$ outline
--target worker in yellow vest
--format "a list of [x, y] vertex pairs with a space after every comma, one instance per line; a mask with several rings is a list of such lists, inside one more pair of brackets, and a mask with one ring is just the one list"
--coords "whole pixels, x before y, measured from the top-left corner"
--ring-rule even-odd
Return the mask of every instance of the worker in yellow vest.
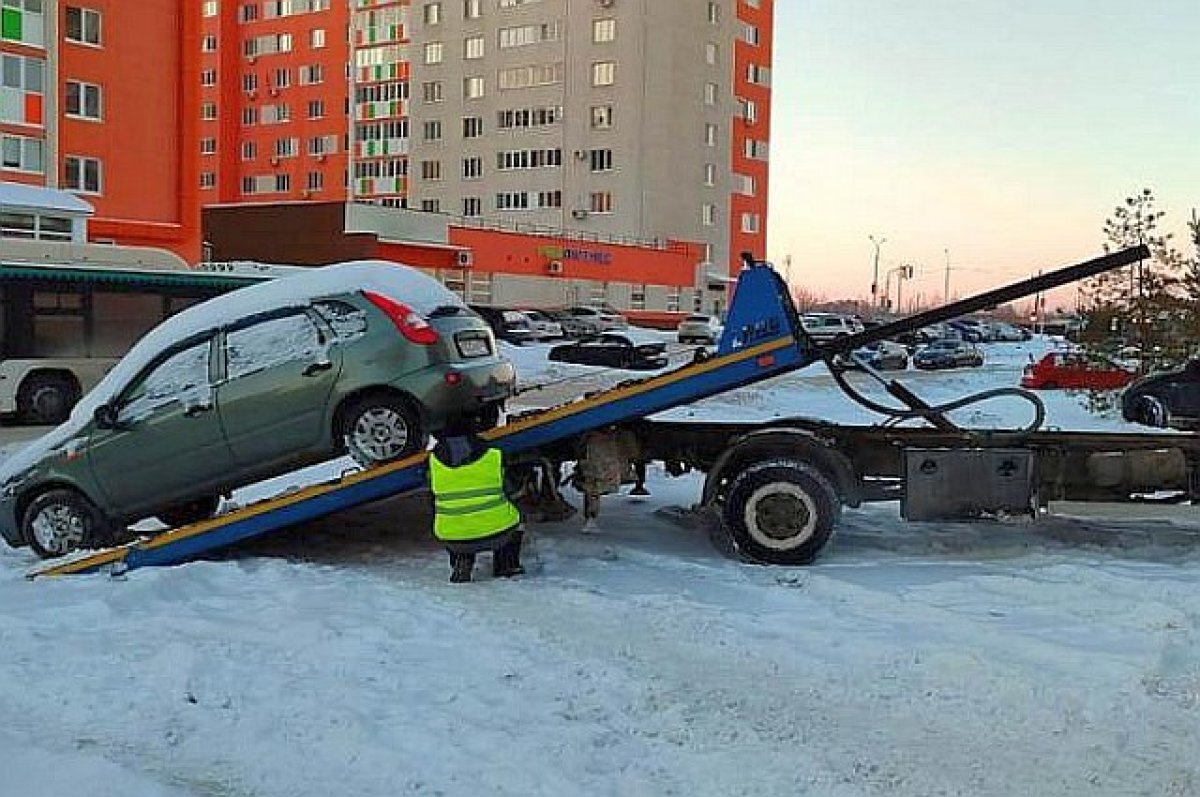
[[434, 500], [434, 534], [447, 548], [451, 566], [451, 583], [471, 582], [476, 554], [485, 551], [492, 551], [493, 573], [495, 577], [511, 577], [525, 573], [519, 560], [523, 535], [520, 512], [506, 494], [503, 453], [476, 436], [467, 421], [453, 421], [443, 432], [429, 459], [429, 481]]

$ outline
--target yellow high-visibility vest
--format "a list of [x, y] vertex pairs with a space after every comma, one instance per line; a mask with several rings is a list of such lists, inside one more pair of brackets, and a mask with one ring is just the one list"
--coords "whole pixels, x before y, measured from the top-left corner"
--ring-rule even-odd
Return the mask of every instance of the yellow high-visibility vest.
[[482, 456], [473, 462], [456, 467], [449, 467], [432, 454], [429, 459], [431, 487], [435, 503], [434, 533], [437, 538], [444, 541], [469, 541], [483, 538], [508, 530], [520, 522], [520, 511], [508, 500], [503, 491], [503, 475], [502, 455], [499, 449], [491, 448]]

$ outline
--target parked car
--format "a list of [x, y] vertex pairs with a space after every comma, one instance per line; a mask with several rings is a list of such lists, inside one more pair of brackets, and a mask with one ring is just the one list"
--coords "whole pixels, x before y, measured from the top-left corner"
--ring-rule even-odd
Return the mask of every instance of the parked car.
[[1018, 326], [1004, 322], [998, 322], [993, 324], [994, 332], [994, 339], [998, 341], [1009, 342], [1018, 342], [1030, 340], [1032, 335], [1028, 330]]
[[1161, 428], [1172, 428], [1190, 430], [1200, 429], [1200, 359], [1192, 359], [1180, 368], [1143, 377], [1131, 383], [1122, 394], [1122, 414], [1125, 420]]
[[575, 320], [579, 326], [581, 334], [595, 334], [626, 329], [628, 325], [624, 317], [614, 311], [602, 308], [579, 306], [565, 308], [564, 312]]
[[561, 344], [552, 348], [549, 354], [549, 360], [636, 370], [651, 370], [664, 367], [669, 363], [665, 353], [666, 343], [661, 340], [646, 338], [628, 333], [603, 333], [597, 336], [567, 344]]
[[492, 331], [451, 292], [414, 269], [379, 260], [314, 269], [251, 286], [190, 307], [154, 328], [79, 402], [66, 422], [0, 463], [0, 533], [11, 546], [28, 544], [44, 558], [119, 540], [125, 525], [154, 515], [171, 527], [212, 516], [221, 498], [242, 486], [347, 452], [366, 465], [403, 458], [425, 448], [430, 430], [436, 431], [448, 417], [466, 414], [493, 425], [516, 382], [513, 365], [498, 355]]
[[848, 336], [863, 331], [862, 325], [849, 317], [830, 313], [806, 313], [801, 316], [801, 324], [805, 332], [816, 342], [825, 342], [838, 337]]
[[536, 337], [529, 319], [520, 311], [508, 309], [475, 305], [471, 305], [470, 309], [487, 323], [496, 337], [507, 342], [519, 345], [535, 341]]
[[[855, 358], [878, 370], [902, 370], [907, 369], [909, 362], [909, 352], [903, 345], [893, 341], [885, 340], [871, 343], [854, 350], [853, 354]], [[853, 365], [855, 360], [847, 358], [848, 364]]]
[[1020, 383], [1022, 387], [1034, 389], [1076, 388], [1091, 389], [1117, 389], [1127, 385], [1137, 376], [1134, 372], [1102, 357], [1076, 352], [1053, 352], [1045, 354], [1041, 359], [1026, 366]]
[[975, 343], [981, 342], [985, 340], [984, 334], [977, 322], [970, 322], [964, 319], [955, 319], [945, 323], [946, 326], [955, 331], [960, 338], [968, 342]]
[[677, 338], [680, 343], [699, 343], [711, 345], [716, 343], [719, 337], [720, 329], [716, 319], [711, 316], [700, 314], [692, 314], [685, 317], [679, 324], [677, 328]]
[[533, 334], [537, 340], [548, 340], [561, 338], [565, 335], [562, 325], [543, 311], [534, 309], [528, 309], [520, 311], [526, 316]]
[[981, 351], [970, 341], [945, 338], [933, 341], [916, 352], [912, 359], [913, 364], [916, 368], [927, 370], [961, 367], [976, 367], [984, 365], [984, 357]]

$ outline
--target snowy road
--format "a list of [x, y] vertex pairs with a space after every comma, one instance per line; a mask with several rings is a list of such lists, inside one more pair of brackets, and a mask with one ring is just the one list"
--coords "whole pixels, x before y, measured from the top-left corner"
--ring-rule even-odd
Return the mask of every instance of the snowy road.
[[[0, 552], [0, 795], [449, 795], [1175, 795], [1200, 795], [1200, 526], [1186, 512], [1164, 519], [1072, 520], [974, 526], [903, 524], [891, 503], [850, 511], [825, 557], [809, 568], [756, 567], [722, 559], [699, 529], [677, 524], [658, 509], [689, 504], [699, 491], [695, 477], [670, 480], [653, 471], [651, 499], [605, 498], [599, 535], [581, 535], [578, 520], [536, 527], [534, 573], [521, 580], [449, 586], [445, 559], [428, 537], [426, 507], [419, 499], [393, 501], [264, 540], [224, 560], [133, 572], [121, 581], [99, 576], [27, 583], [28, 551]], [[814, 372], [679, 412], [707, 418], [732, 410], [841, 412]], [[1118, 429], [1120, 420], [1087, 414], [1076, 396], [1052, 397], [1052, 422]], [[964, 386], [1010, 379], [1010, 370], [998, 364], [990, 370], [947, 374], [927, 386], [950, 396]]]

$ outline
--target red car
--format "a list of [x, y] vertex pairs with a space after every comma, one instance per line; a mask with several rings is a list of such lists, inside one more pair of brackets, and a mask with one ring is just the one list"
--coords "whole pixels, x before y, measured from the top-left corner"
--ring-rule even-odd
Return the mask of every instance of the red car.
[[1095, 389], [1117, 389], [1126, 386], [1136, 377], [1135, 373], [1101, 357], [1076, 352], [1053, 352], [1045, 355], [1038, 361], [1025, 367], [1021, 387], [1036, 389], [1074, 388]]

